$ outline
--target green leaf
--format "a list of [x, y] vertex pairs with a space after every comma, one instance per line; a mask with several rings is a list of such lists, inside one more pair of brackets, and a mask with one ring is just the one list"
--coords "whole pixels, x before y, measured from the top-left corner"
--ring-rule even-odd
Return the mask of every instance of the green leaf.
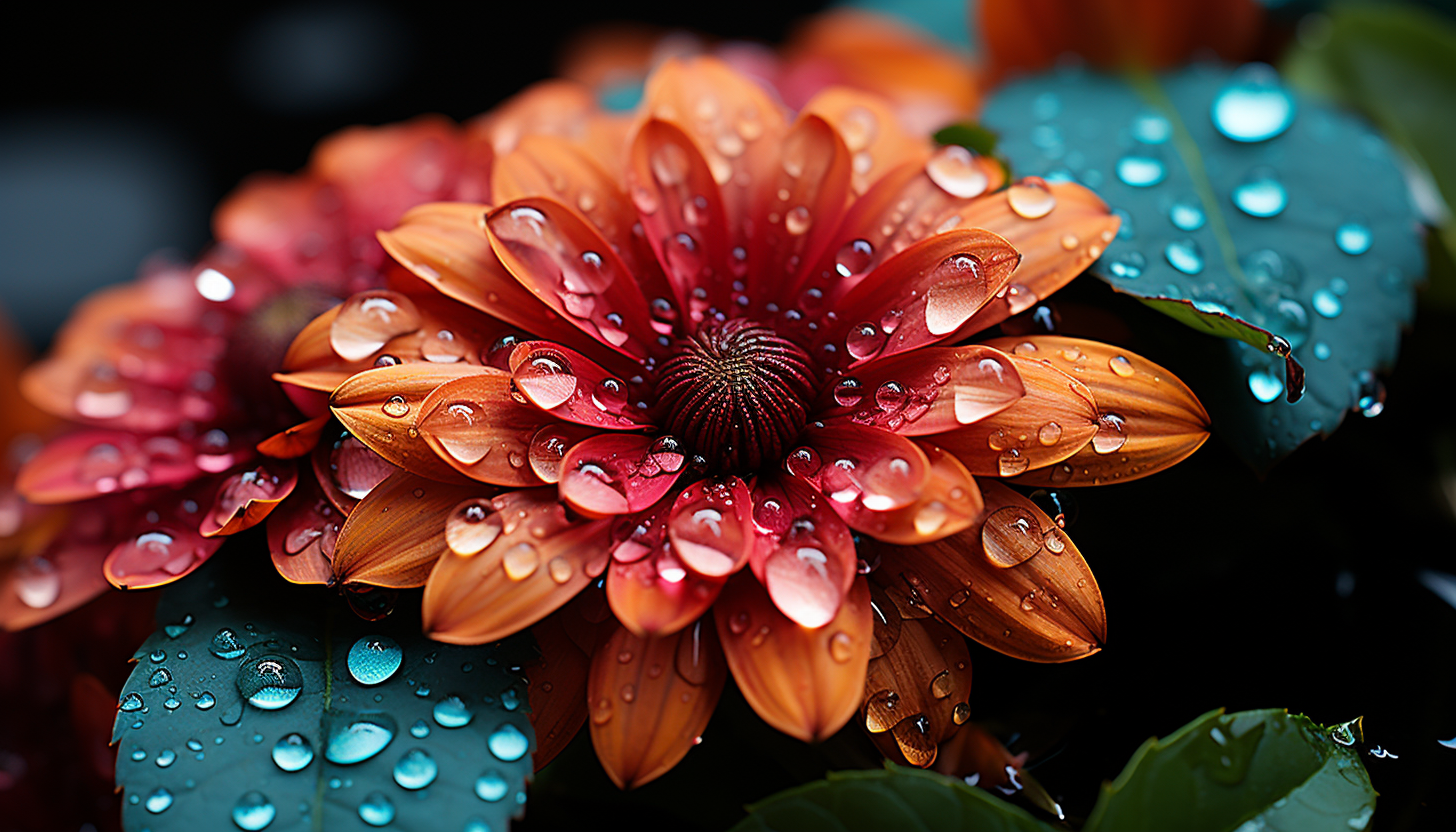
[[749, 816], [733, 828], [731, 832], [882, 832], [886, 830], [913, 832], [952, 829], [975, 830], [979, 832], [1051, 832], [1058, 828], [1039, 821], [1027, 812], [962, 781], [931, 772], [888, 764], [884, 770], [833, 772], [825, 780], [790, 789], [748, 807]]
[[[124, 790], [123, 823], [128, 830], [264, 828], [270, 829], [369, 829], [392, 814], [391, 829], [462, 829], [475, 820], [502, 831], [521, 812], [535, 738], [524, 710], [524, 682], [515, 672], [521, 646], [459, 647], [434, 643], [421, 636], [418, 616], [402, 607], [383, 621], [363, 622], [333, 595], [285, 583], [266, 562], [235, 548], [166, 590], [156, 612], [160, 627], [135, 654], [136, 665], [123, 690], [112, 740], [118, 744], [117, 785]], [[392, 671], [395, 645], [401, 662]]]
[[[999, 148], [1019, 174], [1080, 181], [1095, 190], [1124, 217], [1124, 225], [1092, 271], [1106, 282], [1205, 332], [1236, 339], [1213, 345], [1189, 337], [1180, 367], [1192, 367], [1188, 380], [1210, 411], [1215, 429], [1254, 466], [1264, 471], [1315, 434], [1328, 434], [1363, 397], [1374, 397], [1375, 373], [1394, 364], [1401, 328], [1413, 315], [1414, 284], [1426, 270], [1421, 231], [1390, 146], [1358, 119], [1292, 95], [1261, 64], [1238, 69], [1200, 64], [1169, 75], [1114, 77], [1068, 68], [1007, 85], [986, 105], [984, 124], [1001, 134]], [[1290, 106], [1287, 128], [1262, 141], [1234, 141], [1218, 129], [1212, 116], [1215, 98], [1236, 85]], [[1229, 324], [1240, 322], [1277, 335], [1292, 344], [1292, 358], [1306, 370], [1306, 396], [1295, 404], [1281, 399], [1290, 386], [1279, 354], [1265, 349], [1256, 332]], [[1337, 230], [1367, 229], [1370, 245], [1362, 252], [1347, 233], [1345, 250], [1337, 244]], [[1249, 210], [1237, 207], [1236, 192]]]
[[1185, 832], [1244, 832], [1294, 830], [1305, 832], [1350, 832], [1365, 829], [1374, 812], [1376, 794], [1353, 747], [1352, 723], [1325, 730], [1307, 718], [1275, 709], [1224, 714], [1221, 710], [1205, 714], [1164, 739], [1149, 739], [1135, 754], [1120, 776], [1105, 787], [1082, 832], [1162, 832], [1173, 828]]
[[[1448, 18], [1411, 5], [1390, 3], [1334, 6], [1311, 36], [1300, 38], [1282, 62], [1286, 74], [1295, 85], [1354, 107], [1375, 121], [1390, 139], [1418, 161], [1449, 205], [1456, 200], [1456, 148], [1450, 140], [1456, 133], [1456, 28]], [[1430, 218], [1441, 226], [1447, 249], [1456, 249], [1456, 227], [1438, 205]]]
[[977, 124], [970, 122], [959, 122], [942, 128], [933, 134], [934, 141], [941, 145], [959, 145], [982, 155], [990, 155], [994, 152], [998, 139], [997, 134]]

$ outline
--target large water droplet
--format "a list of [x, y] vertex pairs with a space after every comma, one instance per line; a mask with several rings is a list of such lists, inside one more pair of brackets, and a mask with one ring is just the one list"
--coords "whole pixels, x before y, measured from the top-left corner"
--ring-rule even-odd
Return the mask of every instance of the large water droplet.
[[1095, 452], [1101, 454], [1109, 454], [1121, 449], [1127, 440], [1127, 436], [1124, 417], [1115, 413], [1104, 413], [1099, 415], [1097, 423], [1097, 429], [1091, 443]]
[[1162, 161], [1151, 155], [1131, 154], [1118, 159], [1115, 169], [1118, 179], [1129, 186], [1138, 187], [1149, 187], [1160, 183], [1166, 176], [1166, 168]]
[[1283, 392], [1284, 388], [1283, 381], [1265, 370], [1257, 370], [1250, 373], [1248, 377], [1248, 385], [1251, 392], [1256, 399], [1263, 403], [1270, 403], [1278, 399]]
[[1202, 252], [1197, 242], [1191, 239], [1183, 239], [1170, 242], [1166, 245], [1164, 252], [1165, 258], [1169, 264], [1182, 273], [1190, 275], [1200, 274], [1205, 266]]
[[543, 349], [532, 352], [516, 371], [515, 380], [520, 389], [538, 406], [547, 410], [557, 407], [566, 402], [576, 390], [578, 381], [567, 358], [558, 351]]
[[222, 628], [215, 634], [210, 643], [209, 650], [214, 656], [226, 660], [233, 660], [241, 657], [246, 650], [236, 632], [229, 628]]
[[144, 706], [144, 701], [141, 696], [133, 692], [125, 695], [121, 700], [119, 706], [120, 711], [131, 712], [141, 710]]
[[209, 710], [216, 705], [216, 698], [211, 692], [202, 692], [199, 696], [194, 706], [200, 710]]
[[507, 782], [501, 774], [493, 770], [481, 774], [475, 781], [474, 788], [476, 795], [482, 800], [489, 802], [498, 802], [505, 797], [509, 789]]
[[1266, 64], [1253, 63], [1244, 65], [1234, 72], [1227, 84], [1214, 99], [1211, 114], [1214, 125], [1223, 135], [1236, 141], [1253, 142], [1268, 140], [1283, 133], [1292, 122], [1295, 114], [1295, 103], [1293, 97], [1284, 87], [1276, 71]]
[[231, 817], [237, 827], [248, 832], [256, 832], [265, 828], [275, 819], [277, 812], [276, 807], [260, 791], [252, 790], [242, 795], [232, 810]]
[[165, 811], [173, 804], [174, 800], [172, 793], [164, 787], [158, 787], [145, 798], [144, 806], [149, 813], [158, 814]]
[[1368, 225], [1362, 218], [1352, 218], [1347, 220], [1336, 229], [1335, 240], [1338, 248], [1343, 252], [1349, 255], [1360, 255], [1369, 250], [1373, 241], [1372, 233]]
[[261, 709], [274, 710], [282, 708], [294, 701], [302, 690], [303, 682], [302, 672], [293, 660], [285, 656], [274, 654], [267, 654], [241, 664], [236, 677], [236, 684], [239, 691], [249, 703]]
[[983, 549], [988, 559], [997, 566], [1007, 568], [1021, 564], [1038, 553], [1042, 547], [1042, 536], [1039, 522], [1033, 512], [1021, 506], [1006, 506], [990, 514], [982, 530], [981, 538]]
[[367, 636], [357, 640], [350, 649], [347, 660], [348, 670], [355, 680], [364, 685], [377, 685], [389, 679], [398, 669], [402, 662], [402, 652], [397, 642], [386, 636]]
[[396, 732], [396, 723], [388, 714], [378, 713], [333, 715], [324, 754], [326, 760], [343, 765], [355, 764], [371, 758], [381, 752], [392, 740]]
[[367, 825], [375, 827], [382, 827], [391, 823], [395, 818], [396, 810], [391, 800], [384, 793], [376, 791], [369, 794], [358, 808], [358, 815]]
[[1323, 288], [1314, 292], [1312, 298], [1312, 305], [1317, 313], [1326, 318], [1334, 318], [1340, 315], [1343, 309], [1342, 300], [1329, 289]]
[[490, 735], [487, 741], [487, 747], [494, 756], [504, 762], [512, 762], [520, 759], [526, 754], [529, 748], [529, 739], [512, 723], [503, 723]]
[[460, 696], [450, 695], [439, 701], [433, 708], [433, 717], [436, 723], [446, 728], [459, 728], [468, 724], [473, 718], [474, 714]]
[[926, 173], [933, 182], [950, 195], [961, 198], [970, 198], [978, 196], [987, 189], [989, 182], [987, 175], [976, 163], [974, 154], [965, 148], [957, 145], [948, 145], [939, 149], [926, 164]]
[[1288, 202], [1288, 193], [1271, 167], [1260, 167], [1255, 169], [1232, 191], [1232, 200], [1241, 211], [1253, 217], [1264, 218], [1276, 216], [1284, 210]]
[[313, 759], [314, 753], [311, 745], [307, 739], [298, 733], [290, 733], [277, 741], [271, 752], [272, 759], [281, 770], [288, 772], [298, 771], [308, 766]]
[[1017, 215], [1027, 219], [1037, 219], [1050, 213], [1056, 207], [1056, 198], [1045, 181], [1036, 177], [1028, 177], [1010, 186], [1006, 191], [1008, 204]]
[[862, 239], [857, 239], [842, 246], [836, 255], [835, 264], [836, 272], [842, 277], [846, 278], [863, 274], [868, 267], [873, 257], [873, 248], [870, 243]]
[[408, 751], [402, 756], [393, 768], [393, 777], [397, 784], [406, 789], [415, 790], [427, 787], [437, 778], [439, 769], [433, 758], [424, 750], [416, 748]]

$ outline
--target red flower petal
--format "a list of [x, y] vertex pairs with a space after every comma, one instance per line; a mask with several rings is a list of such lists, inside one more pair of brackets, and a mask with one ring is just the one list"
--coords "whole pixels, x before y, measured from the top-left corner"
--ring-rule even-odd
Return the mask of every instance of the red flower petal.
[[931, 152], [930, 144], [924, 137], [912, 134], [904, 128], [898, 115], [891, 109], [889, 101], [877, 95], [843, 87], [832, 87], [818, 92], [800, 112], [819, 116], [831, 124], [839, 134], [851, 155], [853, 193], [863, 195], [872, 184], [889, 171], [907, 163], [922, 164]]
[[[957, 229], [922, 240], [879, 265], [835, 306], [841, 324], [826, 331], [819, 341], [842, 350], [842, 360], [851, 366], [867, 361], [870, 356], [857, 359], [854, 344], [866, 338], [864, 323], [876, 330], [876, 342], [883, 336], [883, 345], [873, 354], [884, 357], [945, 340], [1007, 284], [1021, 257], [1003, 238], [986, 231]], [[887, 321], [892, 332], [884, 334]]]
[[604, 430], [629, 430], [650, 424], [643, 409], [634, 406], [630, 400], [647, 391], [631, 389], [628, 384], [582, 354], [548, 341], [527, 341], [517, 345], [512, 352], [509, 363], [516, 389], [539, 408], [560, 419]]
[[330, 419], [330, 414], [324, 414], [288, 428], [258, 443], [257, 449], [260, 454], [277, 459], [290, 459], [303, 456], [311, 452], [317, 444], [323, 429]]
[[965, 529], [979, 518], [984, 507], [979, 488], [970, 473], [956, 457], [927, 442], [917, 441], [929, 461], [928, 477], [915, 503], [887, 512], [865, 513], [860, 519], [859, 529], [879, 540], [909, 545], [940, 539]]
[[1098, 414], [1097, 405], [1086, 385], [1046, 362], [1021, 355], [1025, 348], [1015, 348], [1008, 357], [1020, 375], [1026, 394], [1005, 410], [976, 422], [934, 436], [935, 443], [957, 456], [973, 474], [1008, 477], [1062, 461], [1088, 443], [1097, 430]]
[[855, 576], [856, 556], [852, 535], [826, 498], [810, 485], [793, 476], [759, 477], [753, 488], [754, 519], [757, 540], [750, 564], [779, 610], [802, 626], [813, 628], [823, 626], [834, 618]]
[[667, 533], [677, 555], [690, 570], [705, 577], [723, 577], [739, 570], [747, 563], [755, 544], [755, 534], [752, 522], [752, 499], [748, 486], [738, 477], [728, 477], [721, 481], [705, 480], [688, 486], [675, 498], [667, 523]]
[[272, 561], [279, 574], [292, 583], [331, 585], [335, 580], [332, 564], [337, 537], [345, 516], [324, 495], [315, 476], [302, 476], [292, 495], [268, 516], [266, 525], [269, 548]]
[[644, 510], [666, 495], [684, 471], [687, 461], [684, 448], [670, 436], [655, 437], [627, 434], [603, 434], [588, 439], [570, 448], [562, 462], [562, 477], [559, 485], [561, 496], [577, 509], [592, 516], [616, 515]]
[[339, 532], [332, 561], [334, 575], [345, 585], [366, 585], [398, 589], [423, 586], [436, 560], [446, 551], [446, 522], [457, 505], [470, 497], [489, 494], [489, 489], [473, 484], [467, 486], [447, 484], [426, 479], [405, 471], [397, 471], [369, 492], [349, 514]]
[[666, 545], [646, 557], [627, 564], [614, 559], [607, 572], [606, 594], [613, 612], [623, 626], [640, 636], [662, 636], [677, 632], [703, 615], [716, 599], [726, 579], [702, 577], [687, 569], [670, 546]]
[[637, 361], [660, 348], [657, 334], [643, 313], [648, 307], [635, 280], [609, 242], [570, 208], [547, 198], [529, 198], [508, 204], [488, 213], [485, 221], [493, 250], [514, 277], [549, 307], [605, 348]]
[[789, 472], [812, 482], [850, 527], [861, 529], [875, 514], [905, 507], [919, 499], [928, 475], [928, 462], [923, 452], [908, 439], [876, 428], [850, 424], [807, 428], [801, 438], [805, 444], [791, 452], [786, 463]]
[[311, 275], [342, 275], [353, 259], [349, 250], [347, 220], [341, 195], [335, 186], [312, 177], [262, 173], [251, 175], [214, 210], [212, 222], [213, 235], [219, 241], [238, 247], [273, 272], [292, 282], [300, 282]]
[[204, 537], [225, 536], [235, 534], [260, 523], [293, 491], [298, 479], [298, 470], [294, 464], [265, 463], [259, 466], [232, 474], [219, 485], [211, 509], [202, 519], [199, 529]]
[[620, 788], [629, 789], [649, 782], [672, 768], [690, 750], [711, 716], [728, 674], [712, 621], [704, 620], [671, 636], [638, 637], [622, 626], [593, 656], [588, 684], [588, 697], [593, 745], [606, 772]]
[[838, 731], [856, 713], [863, 696], [865, 670], [873, 637], [868, 585], [862, 577], [855, 580], [834, 618], [819, 629], [806, 629], [783, 615], [756, 581], [744, 574], [731, 580], [713, 610], [728, 663], [738, 685], [755, 711], [772, 726], [803, 741], [822, 741]]
[[122, 589], [141, 589], [161, 586], [180, 579], [202, 565], [223, 544], [223, 538], [205, 538], [196, 529], [196, 519], [182, 508], [183, 500], [171, 495], [145, 505], [161, 517], [157, 521], [146, 520], [140, 531], [114, 546], [106, 557], [102, 567], [105, 577], [115, 586]]
[[122, 431], [84, 429], [50, 441], [24, 465], [17, 476], [16, 487], [30, 501], [41, 504], [72, 502], [104, 494], [140, 488], [180, 484], [203, 474], [223, 471], [254, 457], [252, 448], [232, 441], [222, 430], [214, 430], [189, 443], [171, 436], [145, 436]]
[[902, 435], [925, 435], [939, 433], [984, 419], [1010, 407], [1025, 394], [1021, 378], [1010, 359], [998, 350], [978, 345], [949, 348], [927, 348], [870, 361], [838, 381], [823, 397], [815, 418], [828, 424], [853, 424], [880, 427]]
[[610, 520], [569, 520], [553, 489], [539, 488], [506, 493], [493, 500], [502, 533], [480, 553], [466, 557], [447, 550], [438, 560], [426, 584], [422, 610], [424, 631], [433, 639], [459, 644], [479, 644], [499, 640], [535, 623], [570, 600], [605, 570], [609, 559]]

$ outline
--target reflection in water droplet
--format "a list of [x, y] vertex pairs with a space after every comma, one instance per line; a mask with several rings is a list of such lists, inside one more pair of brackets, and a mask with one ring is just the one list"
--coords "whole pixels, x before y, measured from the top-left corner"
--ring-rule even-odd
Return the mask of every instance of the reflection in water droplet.
[[1278, 399], [1283, 392], [1284, 388], [1283, 382], [1277, 377], [1265, 370], [1257, 370], [1250, 373], [1248, 377], [1248, 385], [1251, 392], [1256, 399], [1263, 403], [1270, 403]]
[[953, 720], [958, 725], [964, 724], [969, 718], [971, 713], [969, 704], [966, 702], [960, 702], [955, 705], [953, 709]]
[[1190, 275], [1200, 274], [1204, 267], [1203, 253], [1197, 242], [1191, 239], [1183, 239], [1169, 242], [1164, 249], [1165, 258], [1169, 264], [1182, 273]]
[[1119, 450], [1127, 442], [1127, 436], [1124, 417], [1115, 413], [1103, 413], [1098, 417], [1097, 428], [1091, 443], [1094, 451], [1099, 454], [1108, 454]]
[[428, 723], [421, 719], [415, 722], [410, 728], [410, 732], [413, 737], [422, 739], [429, 736], [431, 730]]
[[926, 164], [926, 175], [937, 185], [952, 196], [963, 198], [977, 197], [987, 189], [989, 181], [985, 172], [976, 164], [974, 154], [965, 148], [957, 145], [948, 145], [939, 149]]
[[1283, 86], [1275, 70], [1266, 64], [1250, 63], [1236, 70], [1214, 100], [1211, 114], [1215, 127], [1225, 136], [1236, 141], [1249, 142], [1265, 141], [1283, 133], [1292, 122], [1295, 114], [1295, 103], [1293, 97]]
[[177, 758], [175, 751], [169, 749], [165, 749], [158, 753], [154, 760], [155, 764], [160, 768], [166, 768], [173, 764]]
[[487, 741], [487, 747], [494, 756], [504, 762], [512, 762], [521, 758], [527, 753], [529, 746], [529, 739], [512, 723], [503, 723], [490, 735]]
[[397, 642], [386, 636], [367, 636], [358, 639], [350, 649], [347, 660], [348, 670], [355, 680], [364, 685], [377, 685], [389, 679], [398, 669], [402, 662], [402, 652]]
[[141, 696], [133, 692], [125, 695], [121, 700], [119, 704], [119, 710], [128, 712], [137, 711], [144, 707], [144, 701]]
[[272, 759], [279, 768], [286, 772], [295, 772], [307, 767], [313, 759], [314, 753], [311, 745], [307, 739], [298, 733], [291, 733], [278, 740], [271, 752]]
[[489, 771], [480, 775], [475, 781], [474, 788], [476, 795], [482, 800], [489, 802], [498, 802], [504, 798], [509, 788], [507, 782], [501, 774], [495, 771]]
[[267, 654], [252, 660], [243, 662], [237, 673], [236, 684], [239, 691], [250, 704], [263, 710], [274, 710], [282, 708], [294, 701], [302, 690], [303, 676], [297, 664], [290, 657], [274, 654]]
[[433, 758], [422, 749], [416, 748], [406, 752], [393, 767], [393, 777], [397, 784], [406, 789], [417, 790], [429, 786], [438, 776], [439, 768]]
[[231, 817], [237, 827], [248, 832], [256, 832], [265, 828], [273, 821], [277, 813], [276, 807], [260, 791], [252, 790], [242, 795], [232, 810]]
[[1008, 204], [1017, 215], [1027, 219], [1037, 219], [1050, 213], [1056, 207], [1056, 198], [1045, 181], [1036, 177], [1028, 177], [1006, 189]]
[[396, 811], [392, 802], [384, 793], [376, 791], [369, 794], [358, 808], [359, 817], [369, 826], [378, 827], [386, 826], [394, 820]]

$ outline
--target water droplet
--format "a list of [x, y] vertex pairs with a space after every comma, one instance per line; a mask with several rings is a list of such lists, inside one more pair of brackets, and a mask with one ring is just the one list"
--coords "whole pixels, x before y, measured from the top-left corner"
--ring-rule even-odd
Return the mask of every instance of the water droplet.
[[951, 695], [953, 688], [953, 682], [949, 670], [945, 670], [933, 677], [930, 683], [930, 693], [936, 699], [945, 699]]
[[785, 217], [785, 229], [792, 235], [798, 236], [806, 232], [810, 227], [812, 218], [808, 208], [803, 206], [796, 206], [788, 211]]
[[362, 685], [377, 685], [389, 679], [399, 668], [403, 660], [402, 652], [397, 642], [386, 636], [368, 636], [358, 639], [350, 649], [347, 660], [347, 667], [352, 677]]
[[165, 788], [159, 787], [148, 795], [144, 803], [145, 808], [149, 813], [158, 814], [165, 811], [173, 804], [174, 800], [172, 793]]
[[1356, 393], [1356, 408], [1364, 417], [1371, 418], [1377, 416], [1383, 412], [1385, 406], [1386, 392], [1383, 384], [1371, 371], [1362, 371], [1355, 377]]
[[393, 775], [395, 782], [403, 788], [411, 790], [417, 790], [429, 786], [438, 776], [439, 768], [433, 758], [424, 750], [416, 748], [406, 752], [393, 767]]
[[837, 404], [844, 407], [853, 407], [859, 404], [863, 399], [864, 391], [860, 381], [852, 377], [847, 377], [842, 379], [835, 385], [833, 394]]
[[1036, 517], [1029, 509], [1019, 506], [1005, 506], [991, 513], [982, 529], [981, 539], [984, 551], [988, 559], [997, 566], [1004, 568], [1017, 566], [1037, 554], [1042, 549], [1042, 537], [1040, 524]]
[[1123, 279], [1135, 279], [1141, 276], [1146, 266], [1146, 258], [1138, 251], [1128, 251], [1112, 259], [1108, 265], [1108, 270], [1112, 276]]
[[1248, 377], [1248, 385], [1251, 392], [1257, 400], [1263, 403], [1270, 403], [1276, 400], [1282, 395], [1284, 388], [1283, 381], [1265, 370], [1257, 370], [1250, 373]]
[[141, 696], [133, 692], [125, 695], [121, 700], [119, 706], [120, 711], [131, 712], [141, 710], [144, 706], [144, 701]]
[[985, 192], [989, 184], [988, 176], [976, 163], [974, 154], [966, 148], [956, 145], [948, 145], [939, 149], [926, 163], [926, 175], [939, 187], [954, 197], [963, 198], [973, 198]]
[[298, 733], [290, 733], [277, 741], [271, 752], [272, 759], [277, 767], [286, 772], [293, 772], [301, 770], [309, 765], [313, 759], [314, 753], [311, 745], [307, 739]]
[[177, 758], [176, 752], [170, 749], [165, 749], [156, 755], [154, 761], [157, 766], [161, 768], [166, 768], [173, 764]]
[[476, 795], [482, 800], [488, 802], [498, 802], [505, 797], [509, 789], [507, 782], [501, 774], [495, 771], [489, 771], [480, 775], [475, 781], [474, 788]]
[[374, 757], [388, 746], [396, 734], [396, 724], [391, 716], [381, 713], [361, 714], [332, 714], [324, 753], [324, 757], [331, 762], [343, 765], [355, 764]]
[[1187, 238], [1170, 242], [1164, 248], [1164, 255], [1167, 262], [1180, 272], [1190, 275], [1200, 274], [1204, 267], [1204, 263], [1202, 251], [1196, 241]]
[[165, 625], [163, 629], [167, 636], [174, 639], [179, 637], [188, 631], [194, 622], [194, 617], [191, 615], [185, 615], [180, 622], [172, 624]]
[[1037, 219], [1050, 213], [1056, 207], [1056, 198], [1045, 181], [1037, 177], [1028, 177], [1010, 186], [1006, 192], [1009, 206], [1017, 215], [1027, 219]]
[[367, 825], [375, 827], [382, 827], [391, 823], [395, 819], [396, 810], [391, 800], [384, 793], [376, 791], [369, 794], [358, 808], [358, 815]]
[[277, 812], [276, 807], [259, 791], [251, 790], [243, 794], [232, 809], [231, 818], [237, 827], [248, 832], [256, 832], [265, 828], [275, 819]]
[[873, 257], [873, 246], [864, 239], [857, 239], [842, 246], [836, 255], [835, 264], [836, 272], [842, 277], [848, 278], [862, 274], [866, 271]]
[[1113, 453], [1121, 448], [1127, 442], [1127, 436], [1124, 417], [1115, 413], [1103, 413], [1098, 417], [1097, 428], [1091, 443], [1095, 452], [1101, 454]]
[[1236, 70], [1214, 100], [1211, 113], [1213, 123], [1221, 134], [1236, 141], [1247, 142], [1265, 141], [1283, 133], [1292, 123], [1295, 113], [1295, 103], [1293, 97], [1284, 87], [1274, 69], [1266, 64], [1250, 62]]
[[468, 724], [473, 718], [474, 714], [459, 695], [450, 695], [439, 701], [433, 708], [433, 717], [436, 723], [446, 728], [459, 728]]
[[1343, 309], [1343, 304], [1340, 298], [1328, 289], [1321, 288], [1313, 293], [1311, 304], [1317, 313], [1326, 318], [1334, 318], [1340, 315]]
[[504, 762], [513, 762], [522, 758], [527, 752], [529, 748], [529, 739], [512, 723], [503, 723], [490, 735], [487, 741], [487, 747], [496, 758]]
[[382, 348], [391, 338], [419, 329], [421, 317], [412, 301], [402, 294], [386, 290], [374, 290], [354, 295], [342, 307], [331, 325], [329, 335], [330, 345], [339, 356], [349, 361], [363, 360]]
[[1341, 251], [1349, 255], [1361, 255], [1370, 249], [1373, 241], [1373, 237], [1370, 229], [1363, 219], [1352, 218], [1347, 220], [1336, 229], [1335, 238], [1337, 246]]
[[953, 720], [958, 725], [964, 724], [969, 718], [971, 713], [969, 704], [966, 702], [960, 702], [955, 705], [953, 709]]
[[282, 708], [294, 701], [302, 690], [303, 676], [297, 664], [290, 657], [274, 654], [267, 654], [241, 664], [236, 677], [236, 684], [239, 691], [250, 704], [261, 709], [274, 710]]
[[851, 328], [845, 339], [846, 350], [857, 361], [869, 358], [876, 354], [884, 345], [886, 341], [885, 335], [872, 323], [865, 322]]
[[389, 398], [382, 406], [382, 410], [385, 414], [397, 418], [405, 417], [410, 411], [410, 407], [408, 403], [402, 396], [394, 395]]
[[1040, 427], [1037, 434], [1039, 442], [1045, 446], [1051, 446], [1056, 444], [1061, 439], [1063, 432], [1062, 426], [1055, 422], [1048, 422]]
[[1115, 167], [1117, 178], [1126, 184], [1135, 187], [1150, 187], [1163, 181], [1166, 176], [1166, 169], [1162, 161], [1150, 155], [1130, 154], [1119, 159]]
[[1136, 140], [1145, 144], [1165, 144], [1172, 135], [1172, 128], [1170, 122], [1159, 113], [1148, 111], [1143, 111], [1136, 115], [1132, 124], [1132, 135]]
[[502, 568], [509, 579], [518, 581], [523, 580], [535, 572], [540, 562], [539, 553], [535, 545], [527, 541], [522, 541], [511, 546], [502, 556]]
[[1272, 168], [1258, 167], [1251, 171], [1247, 177], [1232, 191], [1232, 200], [1239, 209], [1248, 215], [1259, 218], [1266, 218], [1278, 215], [1286, 208], [1289, 195]]
[[156, 688], [172, 683], [172, 677], [169, 671], [165, 668], [160, 668], [151, 674], [149, 680], [149, 687]]
[[245, 648], [235, 631], [229, 628], [221, 628], [212, 638], [209, 649], [214, 656], [226, 660], [233, 660], [241, 657], [245, 651]]
[[1174, 226], [1183, 231], [1194, 231], [1202, 227], [1206, 221], [1206, 216], [1201, 206], [1197, 201], [1190, 199], [1178, 200], [1170, 207], [1168, 215], [1170, 221]]
[[829, 652], [834, 661], [842, 664], [848, 662], [853, 656], [853, 639], [848, 633], [841, 631], [831, 636], [829, 643]]

